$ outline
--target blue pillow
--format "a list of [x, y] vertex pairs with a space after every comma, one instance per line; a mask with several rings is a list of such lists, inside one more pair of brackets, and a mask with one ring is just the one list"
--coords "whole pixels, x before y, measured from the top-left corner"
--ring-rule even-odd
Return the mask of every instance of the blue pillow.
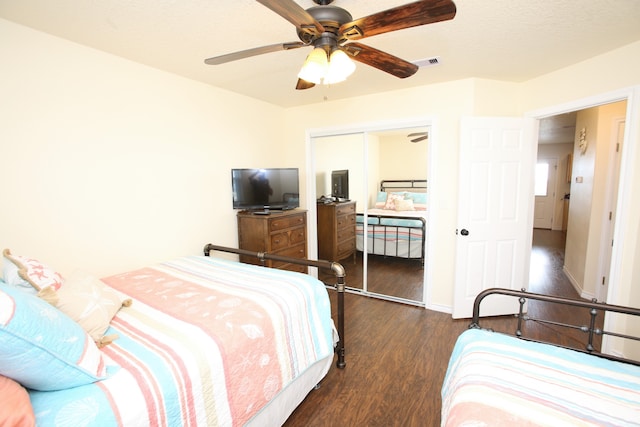
[[61, 390], [95, 382], [106, 377], [106, 368], [102, 354], [88, 334], [79, 325], [53, 306], [37, 297], [5, 284], [0, 284], [0, 374], [14, 380], [28, 388], [44, 391]]
[[405, 193], [405, 199], [408, 199], [413, 201], [415, 210], [426, 210], [427, 200], [427, 193], [410, 192], [406, 192], [408, 193]]

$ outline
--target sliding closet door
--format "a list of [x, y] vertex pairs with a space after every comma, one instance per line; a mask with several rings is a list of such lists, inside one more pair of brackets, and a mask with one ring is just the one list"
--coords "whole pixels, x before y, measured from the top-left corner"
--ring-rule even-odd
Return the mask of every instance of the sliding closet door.
[[[366, 275], [367, 288], [369, 292], [406, 302], [422, 303], [424, 292], [426, 237], [426, 209], [423, 203], [413, 203], [413, 199], [420, 202], [425, 191], [422, 184], [414, 189], [408, 187], [412, 181], [427, 182], [428, 127], [378, 131], [366, 133], [366, 141], [368, 191], [366, 212], [368, 225], [367, 240]], [[381, 182], [406, 181], [405, 183], [388, 183], [401, 187], [396, 189], [387, 189], [386, 196], [393, 194], [403, 198], [399, 203], [384, 203], [385, 197], [380, 188]]]
[[[422, 188], [414, 191], [424, 194], [428, 171], [428, 135], [430, 130], [428, 126], [397, 127], [393, 128], [371, 129], [355, 132], [335, 133], [328, 136], [312, 136], [313, 167], [316, 197], [332, 195], [331, 175], [333, 171], [348, 171], [348, 199], [355, 203], [356, 227], [354, 239], [355, 255], [330, 261], [339, 261], [346, 269], [346, 284], [349, 289], [377, 297], [420, 305], [424, 302], [425, 272], [428, 267], [426, 234], [426, 203], [417, 203], [423, 211], [409, 214], [424, 217], [425, 229], [417, 233], [399, 229], [400, 248], [397, 254], [392, 249], [380, 251], [380, 245], [396, 245], [397, 238], [390, 234], [392, 229], [373, 228], [367, 223], [380, 221], [376, 216], [404, 215], [393, 210], [375, 211], [381, 180], [418, 180], [423, 182]], [[327, 228], [318, 221], [317, 237], [319, 253], [321, 247], [331, 237]], [[329, 284], [334, 279], [332, 273], [319, 271], [319, 278]], [[309, 209], [316, 209], [316, 214], [325, 208], [323, 200], [309, 205]], [[408, 239], [413, 239], [411, 252], [407, 253], [403, 247]]]
[[[351, 221], [355, 219], [353, 215], [342, 211], [354, 208], [356, 213], [365, 210], [367, 193], [365, 178], [364, 145], [364, 133], [360, 133], [345, 134], [314, 138], [316, 195], [319, 200], [324, 195], [328, 200], [332, 195], [332, 171], [347, 171], [348, 181], [342, 190], [353, 204], [341, 202], [336, 203], [329, 200], [324, 201], [320, 200], [314, 207], [316, 211], [316, 217], [320, 213], [318, 224], [317, 237], [319, 252], [319, 258], [331, 258], [330, 261], [339, 261], [345, 268], [347, 273], [346, 284], [349, 288], [365, 291], [363, 259], [360, 252], [355, 251], [356, 240], [355, 227]], [[340, 246], [338, 252], [344, 252], [351, 244], [354, 249], [351, 255], [341, 259], [332, 258], [323, 254], [334, 253], [331, 246]], [[319, 271], [319, 278], [328, 283], [335, 279], [332, 273]]]

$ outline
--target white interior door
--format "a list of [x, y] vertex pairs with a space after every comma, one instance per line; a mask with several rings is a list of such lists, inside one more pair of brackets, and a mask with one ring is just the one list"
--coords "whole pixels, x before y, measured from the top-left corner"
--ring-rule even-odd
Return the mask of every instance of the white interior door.
[[534, 190], [535, 196], [534, 219], [534, 228], [548, 229], [552, 229], [553, 221], [553, 214], [555, 206], [555, 191], [557, 180], [557, 159], [553, 158], [539, 158], [536, 165]]
[[[532, 235], [533, 193], [533, 168], [536, 157], [537, 122], [533, 119], [519, 118], [495, 118], [469, 117], [462, 120], [460, 152], [460, 165], [456, 267], [456, 279], [454, 293], [453, 318], [471, 317], [474, 299], [478, 293], [485, 289], [495, 287], [517, 289], [527, 288]], [[483, 302], [481, 316], [510, 314], [517, 312], [517, 301], [500, 296], [493, 296]]]

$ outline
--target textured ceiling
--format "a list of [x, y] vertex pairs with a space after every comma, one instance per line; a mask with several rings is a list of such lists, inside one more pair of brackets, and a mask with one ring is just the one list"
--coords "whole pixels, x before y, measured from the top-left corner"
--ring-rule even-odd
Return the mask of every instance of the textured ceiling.
[[[411, 78], [399, 79], [358, 62], [356, 72], [345, 82], [328, 87], [318, 87], [304, 91], [295, 91], [296, 75], [310, 48], [271, 53], [218, 66], [204, 65], [204, 58], [265, 45], [298, 40], [293, 25], [256, 1], [243, 0], [0, 0], [0, 17], [141, 63], [275, 104], [287, 107], [422, 85], [443, 81], [474, 77], [520, 82], [633, 42], [640, 39], [640, 0], [454, 0], [459, 11], [453, 20], [366, 38], [362, 42], [410, 61], [439, 56], [441, 65], [421, 69]], [[404, 0], [335, 0], [334, 4], [348, 10], [356, 18], [408, 3]], [[311, 0], [296, 0], [304, 9], [315, 5]]]

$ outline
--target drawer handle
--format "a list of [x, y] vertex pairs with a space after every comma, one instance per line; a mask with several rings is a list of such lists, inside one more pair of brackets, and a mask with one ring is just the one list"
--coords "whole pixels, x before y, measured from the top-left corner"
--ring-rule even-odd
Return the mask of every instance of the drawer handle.
[[277, 243], [275, 244], [280, 243], [280, 239], [274, 239], [274, 242]]

